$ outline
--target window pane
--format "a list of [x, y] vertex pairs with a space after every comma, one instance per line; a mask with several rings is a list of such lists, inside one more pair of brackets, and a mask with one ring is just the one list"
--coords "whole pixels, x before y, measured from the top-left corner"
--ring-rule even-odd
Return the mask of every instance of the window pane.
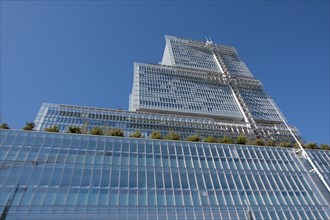
[[119, 176], [119, 171], [117, 170], [112, 170], [111, 174], [111, 178], [110, 185], [112, 187], [118, 187], [119, 185], [118, 186]]
[[163, 177], [162, 172], [156, 172], [156, 180], [157, 188], [163, 188]]
[[187, 176], [185, 172], [180, 172], [180, 175], [182, 187], [184, 189], [188, 188], [188, 183]]
[[224, 190], [228, 189], [228, 184], [227, 186], [226, 180], [224, 174], [219, 174], [219, 177], [222, 188]]
[[176, 189], [182, 188], [180, 186], [180, 182], [178, 173], [176, 172], [172, 172], [173, 186], [173, 188], [178, 188]]
[[128, 187], [128, 171], [123, 171], [122, 169], [120, 179], [120, 187]]
[[156, 200], [156, 194], [155, 190], [149, 190], [148, 193], [148, 205], [151, 206], [157, 205]]
[[129, 180], [129, 187], [137, 187], [137, 172], [136, 170], [132, 170], [130, 171]]
[[147, 172], [148, 184], [148, 188], [155, 188], [154, 172], [150, 171]]

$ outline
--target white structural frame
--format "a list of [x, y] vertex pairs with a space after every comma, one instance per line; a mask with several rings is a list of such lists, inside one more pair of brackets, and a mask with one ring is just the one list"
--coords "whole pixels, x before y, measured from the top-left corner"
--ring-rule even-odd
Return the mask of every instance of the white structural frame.
[[[275, 108], [279, 115], [281, 119], [287, 128], [294, 139], [297, 143], [299, 147], [299, 151], [298, 149], [295, 153], [297, 154], [301, 152], [301, 156], [303, 156], [309, 162], [313, 169], [312, 168], [309, 172], [311, 173], [312, 172], [316, 173], [321, 180], [324, 185], [327, 189], [330, 194], [330, 187], [319, 170], [303, 147], [300, 142], [296, 137], [289, 126], [288, 125], [282, 115], [282, 114], [279, 113], [277, 108], [275, 106]], [[273, 104], [272, 101], [271, 103]]]

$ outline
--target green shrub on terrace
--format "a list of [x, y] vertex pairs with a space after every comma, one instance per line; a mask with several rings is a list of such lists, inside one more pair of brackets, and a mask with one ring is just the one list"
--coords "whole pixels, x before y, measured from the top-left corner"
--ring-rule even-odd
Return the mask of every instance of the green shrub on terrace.
[[316, 143], [314, 142], [312, 142], [307, 144], [306, 143], [305, 148], [310, 149], [317, 149], [318, 147]]
[[330, 150], [330, 146], [327, 144], [320, 144], [320, 148], [323, 150]]
[[10, 128], [7, 123], [3, 123], [0, 125], [0, 129], [10, 129]]
[[217, 142], [216, 138], [213, 137], [213, 136], [209, 136], [203, 139], [204, 142], [212, 143], [216, 143]]
[[49, 132], [59, 132], [59, 130], [58, 126], [54, 125], [56, 126], [48, 127], [50, 128], [45, 128], [44, 131]]
[[263, 140], [259, 138], [256, 139], [251, 141], [250, 140], [248, 144], [260, 146], [264, 146], [265, 144], [264, 140]]
[[71, 125], [68, 129], [67, 133], [77, 134], [81, 134], [82, 132], [80, 127], [72, 126]]
[[233, 144], [234, 142], [232, 138], [227, 136], [225, 136], [219, 139], [219, 143], [222, 143]]
[[246, 144], [248, 140], [246, 136], [241, 135], [237, 137], [236, 142], [238, 144], [246, 145], [244, 144]]
[[285, 141], [279, 143], [280, 148], [281, 147], [286, 147], [290, 148], [294, 146], [294, 144], [290, 142], [283, 142]]
[[33, 122], [26, 122], [26, 125], [21, 129], [29, 131], [33, 131], [35, 127], [35, 123]]
[[143, 136], [141, 132], [142, 131], [135, 131], [134, 133], [130, 135], [130, 137], [135, 138], [142, 138]]
[[97, 126], [95, 127], [93, 127], [90, 132], [90, 134], [95, 135], [103, 135], [104, 133], [103, 129]]
[[164, 139], [169, 140], [180, 140], [181, 136], [180, 135], [176, 133], [171, 131], [171, 132], [168, 133], [164, 138]]
[[202, 140], [201, 139], [199, 135], [191, 135], [187, 137], [186, 141], [198, 142]]
[[114, 128], [112, 129], [108, 132], [106, 134], [107, 136], [111, 136], [124, 137], [124, 131], [121, 129], [118, 128]]
[[150, 135], [150, 138], [153, 139], [163, 139], [162, 134], [161, 133], [157, 131], [153, 131]]
[[269, 140], [265, 142], [265, 145], [268, 146], [276, 146], [276, 142], [273, 140]]

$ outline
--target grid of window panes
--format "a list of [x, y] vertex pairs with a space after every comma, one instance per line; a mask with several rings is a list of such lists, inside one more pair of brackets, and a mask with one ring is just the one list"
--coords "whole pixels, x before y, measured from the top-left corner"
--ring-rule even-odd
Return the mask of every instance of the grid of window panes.
[[[329, 219], [330, 215], [329, 205], [321, 197], [307, 170], [302, 165], [291, 149], [183, 142], [149, 140], [49, 133], [6, 130], [1, 130], [1, 178], [0, 182], [1, 194], [1, 210], [12, 196], [18, 186], [14, 199], [8, 213], [8, 217], [51, 217], [61, 213], [62, 218], [82, 216], [83, 218], [108, 217], [113, 219], [246, 219], [247, 212], [251, 212], [255, 219]], [[248, 203], [249, 207], [243, 204]]]
[[212, 51], [210, 47], [206, 47], [205, 43], [188, 40], [182, 39], [175, 37], [170, 36], [166, 36], [166, 40], [167, 44], [166, 45], [171, 48], [166, 51], [171, 53], [170, 57], [172, 58], [172, 65], [189, 68], [205, 70], [209, 71], [220, 72], [220, 70], [217, 64], [214, 56]]
[[238, 85], [238, 89], [244, 101], [252, 115], [254, 119], [264, 120], [277, 121], [282, 121], [282, 120], [277, 111], [274, 105], [270, 99], [269, 100], [268, 96], [263, 89], [261, 84], [259, 85], [249, 85], [249, 82], [245, 81], [247, 82], [241, 83]]
[[182, 139], [185, 139], [188, 135], [198, 134], [205, 137], [209, 136], [220, 137], [227, 136], [236, 137], [242, 134], [250, 136], [252, 132], [244, 123], [232, 123], [224, 121], [220, 121], [210, 118], [191, 117], [175, 115], [170, 115], [151, 113], [121, 111], [110, 109], [102, 109], [89, 107], [55, 104], [47, 103], [43, 103], [35, 120], [36, 126], [36, 130], [42, 131], [46, 128], [57, 125], [62, 132], [67, 132], [69, 126], [77, 126], [83, 128], [86, 126], [86, 130], [89, 131], [95, 126], [99, 126], [105, 129], [118, 128], [123, 129], [127, 137], [138, 130], [141, 131], [144, 137], [148, 137], [152, 131], [158, 131], [165, 135], [169, 132], [172, 131], [180, 134]]
[[[330, 151], [318, 150], [307, 150], [307, 152], [322, 174], [329, 186], [330, 184]], [[329, 199], [330, 201], [330, 198]]]
[[[295, 142], [295, 140], [288, 129], [287, 128], [285, 124], [258, 124], [258, 131], [261, 131], [264, 135], [265, 137], [269, 137], [273, 140], [293, 142]], [[297, 128], [294, 126], [290, 126], [291, 131], [294, 133], [295, 137], [297, 137], [299, 140], [302, 139], [301, 135]]]
[[[44, 129], [55, 125], [58, 126], [61, 132], [67, 132], [70, 126], [77, 126], [81, 128], [86, 128], [88, 133], [94, 126], [99, 126], [105, 129], [120, 128], [124, 130], [125, 136], [129, 136], [137, 130], [141, 131], [144, 137], [148, 137], [152, 131], [159, 131], [165, 136], [169, 131], [173, 131], [181, 135], [183, 141], [187, 136], [195, 134], [206, 137], [208, 136], [221, 137], [225, 136], [236, 137], [243, 134], [252, 139], [255, 138], [251, 129], [241, 122], [235, 122], [215, 119], [204, 117], [192, 117], [180, 115], [139, 112], [134, 112], [102, 108], [44, 103], [43, 103], [35, 120], [36, 130], [43, 131]], [[259, 129], [265, 134], [264, 139], [271, 138], [280, 141], [294, 141], [291, 135], [285, 126], [266, 124], [259, 124]], [[295, 133], [296, 137], [301, 137], [299, 132], [294, 126], [291, 130]]]
[[133, 91], [133, 95], [139, 96], [139, 105], [136, 109], [152, 109], [162, 111], [169, 111], [187, 113], [209, 115], [242, 119], [243, 116], [234, 97], [230, 87], [226, 84], [215, 80], [206, 79], [205, 73], [193, 72], [187, 70], [156, 65], [142, 64], [135, 64], [139, 67], [137, 69], [139, 77], [135, 78], [135, 80], [139, 80], [139, 91]]
[[216, 55], [220, 56], [223, 62], [229, 73], [229, 74], [247, 77], [253, 77], [252, 73], [251, 73], [246, 65], [240, 58], [238, 54], [234, 48], [233, 47], [223, 46], [216, 46], [212, 48], [214, 49], [213, 50]]

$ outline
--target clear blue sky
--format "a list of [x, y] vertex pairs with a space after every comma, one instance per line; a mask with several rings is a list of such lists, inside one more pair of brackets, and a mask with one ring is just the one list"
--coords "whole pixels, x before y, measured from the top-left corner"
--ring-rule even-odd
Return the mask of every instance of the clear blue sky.
[[9, 1], [1, 1], [1, 121], [9, 124], [11, 128], [22, 128], [26, 121], [33, 121], [42, 102], [46, 102], [128, 109], [128, 97], [132, 87], [133, 62], [159, 63], [161, 60], [165, 43], [164, 38], [165, 34], [200, 40], [204, 40], [206, 36], [211, 37], [214, 43], [231, 45], [235, 47], [255, 77], [260, 80], [286, 117], [289, 123], [298, 127], [306, 141], [315, 141], [319, 143], [329, 143], [329, 1], [233, 1], [182, 1], [178, 2], [152, 1]]

